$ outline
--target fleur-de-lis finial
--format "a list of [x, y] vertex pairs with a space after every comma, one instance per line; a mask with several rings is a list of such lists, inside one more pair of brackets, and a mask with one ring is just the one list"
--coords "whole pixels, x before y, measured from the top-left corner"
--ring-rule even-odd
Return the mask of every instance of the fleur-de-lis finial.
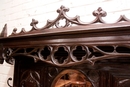
[[38, 24], [38, 21], [34, 19], [31, 20], [33, 21], [29, 24], [32, 26]]
[[105, 11], [104, 12], [100, 6], [98, 9], [93, 12], [93, 15], [97, 17], [105, 17], [107, 14]]
[[57, 10], [58, 13], [68, 12], [69, 10], [69, 8], [66, 8], [66, 7], [62, 5], [60, 8], [60, 9]]
[[32, 23], [31, 21], [30, 26], [32, 26], [31, 32], [32, 31], [37, 29], [36, 24], [38, 24], [38, 21], [34, 19], [32, 19]]

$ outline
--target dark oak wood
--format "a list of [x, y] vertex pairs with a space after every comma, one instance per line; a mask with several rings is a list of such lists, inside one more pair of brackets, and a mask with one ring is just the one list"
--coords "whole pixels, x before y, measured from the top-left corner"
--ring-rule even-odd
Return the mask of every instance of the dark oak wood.
[[[58, 15], [56, 19], [47, 21], [46, 25], [41, 28], [37, 28], [38, 21], [32, 18], [32, 22], [29, 24], [33, 27], [30, 31], [26, 32], [24, 28], [18, 33], [16, 33], [17, 29], [15, 27], [12, 34], [7, 37], [7, 25], [6, 23], [0, 36], [0, 62], [1, 64], [5, 61], [10, 64], [14, 64], [15, 69], [14, 70], [14, 74], [13, 87], [65, 87], [63, 86], [70, 87], [129, 87], [130, 83], [130, 44], [130, 35], [129, 37], [130, 31], [130, 20], [123, 15], [120, 16], [118, 20], [114, 23], [107, 23], [101, 18], [104, 17], [108, 14], [100, 8], [99, 8], [93, 12], [93, 16], [95, 16], [95, 19], [88, 23], [80, 21], [79, 15], [72, 18], [69, 17], [65, 14], [70, 10], [62, 5], [57, 11]], [[60, 20], [64, 20], [64, 24], [60, 24]], [[10, 87], [9, 82], [11, 79], [9, 78], [7, 82]], [[70, 78], [72, 73], [73, 78]]]
[[[2, 32], [0, 34], [0, 38], [3, 37], [7, 37], [7, 24], [5, 24], [5, 26], [3, 28]], [[2, 57], [3, 49], [3, 45], [4, 44], [0, 43], [0, 63], [1, 65], [4, 61], [4, 58]]]

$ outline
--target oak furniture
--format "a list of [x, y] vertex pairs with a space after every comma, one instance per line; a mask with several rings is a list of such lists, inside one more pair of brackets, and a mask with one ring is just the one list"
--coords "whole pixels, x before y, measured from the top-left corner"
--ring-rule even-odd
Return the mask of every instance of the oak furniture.
[[[70, 10], [62, 5], [57, 11], [58, 15], [56, 19], [52, 20], [48, 20], [45, 26], [40, 28], [37, 27], [38, 21], [33, 18], [31, 24], [32, 28], [30, 31], [26, 32], [24, 28], [18, 34], [15, 27], [11, 35], [7, 36], [7, 25], [6, 23], [0, 35], [0, 62], [1, 64], [5, 61], [10, 64], [14, 64], [14, 73], [13, 86], [9, 85], [10, 77], [7, 81], [9, 87], [129, 87], [130, 83], [130, 20], [123, 15], [121, 15], [117, 21], [113, 23], [108, 23], [103, 20], [107, 13], [100, 8], [99, 8], [93, 12], [94, 20], [88, 23], [81, 21], [79, 16], [69, 17], [65, 14]], [[61, 21], [65, 22], [62, 24], [59, 22]], [[85, 84], [80, 85], [79, 86], [80, 82]]]

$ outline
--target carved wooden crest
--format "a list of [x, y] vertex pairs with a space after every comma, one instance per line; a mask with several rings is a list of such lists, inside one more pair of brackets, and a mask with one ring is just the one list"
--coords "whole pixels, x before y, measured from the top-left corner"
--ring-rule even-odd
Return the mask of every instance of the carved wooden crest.
[[[14, 29], [11, 35], [9, 36], [28, 34], [36, 32], [40, 32], [42, 29], [44, 33], [44, 30], [52, 28], [64, 28], [73, 26], [73, 24], [75, 25], [90, 26], [92, 24], [100, 23], [107, 24], [102, 18], [103, 16], [104, 18], [107, 14], [105, 11], [104, 12], [100, 6], [97, 10], [93, 11], [93, 16], [95, 16], [95, 19], [92, 21], [88, 23], [84, 22], [80, 20], [80, 16], [76, 16], [72, 18], [66, 15], [66, 12], [70, 11], [69, 10], [69, 8], [64, 7], [66, 6], [61, 6], [57, 11], [58, 15], [56, 19], [52, 20], [47, 20], [47, 23], [45, 24], [46, 25], [40, 28], [37, 27], [38, 21], [34, 19], [31, 20], [33, 21], [29, 24], [33, 27], [32, 28], [29, 32], [26, 32], [24, 28], [22, 28], [21, 32], [17, 33], [16, 34], [17, 28], [14, 28]], [[130, 22], [130, 20], [123, 15], [121, 15], [117, 21], [115, 23], [119, 24], [118, 23], [123, 21], [128, 22]], [[61, 25], [60, 27], [60, 20], [64, 20], [65, 24], [64, 22], [64, 25]]]
[[[26, 32], [24, 28], [18, 33], [16, 33], [17, 29], [15, 28], [12, 33], [9, 37], [5, 37], [6, 31], [5, 27], [2, 33], [1, 34], [0, 42], [1, 46], [0, 50], [2, 51], [1, 58], [1, 60], [5, 59], [8, 63], [12, 64], [13, 62], [13, 58], [19, 56], [25, 56], [33, 58], [35, 62], [39, 61], [39, 60], [53, 65], [60, 66], [70, 66], [79, 64], [84, 63], [88, 63], [94, 65], [95, 62], [100, 60], [111, 59], [126, 57], [130, 57], [130, 44], [129, 46], [130, 40], [130, 36], [129, 38], [130, 30], [129, 32], [130, 24], [130, 20], [128, 19], [123, 15], [121, 15], [119, 19], [114, 23], [106, 23], [101, 17], [105, 17], [107, 13], [100, 7], [96, 10], [93, 12], [93, 16], [96, 16], [94, 20], [88, 23], [84, 22], [81, 21], [79, 16], [76, 16], [72, 18], [68, 17], [65, 13], [69, 11], [69, 9], [61, 5], [60, 9], [57, 10], [58, 14], [57, 18], [53, 20], [48, 20], [45, 26], [41, 28], [37, 28], [38, 21], [34, 19], [31, 20], [33, 21], [29, 24], [33, 27], [32, 28], [29, 32]], [[64, 20], [64, 25], [60, 25], [60, 20]], [[6, 27], [7, 25], [4, 26]]]

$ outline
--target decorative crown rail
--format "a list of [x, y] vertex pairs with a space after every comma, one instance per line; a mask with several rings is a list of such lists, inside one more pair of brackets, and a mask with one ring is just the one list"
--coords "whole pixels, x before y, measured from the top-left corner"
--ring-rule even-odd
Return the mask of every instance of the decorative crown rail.
[[[0, 61], [4, 62], [3, 61], [4, 58], [5, 60], [5, 61], [13, 65], [14, 57], [19, 56], [25, 56], [33, 58], [35, 62], [39, 61], [39, 60], [53, 65], [62, 66], [66, 66], [75, 65], [83, 63], [89, 63], [93, 65], [97, 61], [105, 59], [111, 59], [121, 57], [130, 57], [130, 45], [127, 44], [129, 43], [121, 44], [110, 44], [106, 46], [105, 47], [105, 42], [104, 45], [97, 46], [99, 45], [77, 44], [75, 45], [73, 41], [73, 45], [71, 44], [70, 46], [69, 44], [65, 45], [64, 44], [56, 45], [52, 44], [44, 43], [44, 45], [39, 47], [23, 47], [25, 48], [19, 47], [9, 47], [3, 48], [5, 47], [0, 44], [1, 48], [0, 46], [0, 53], [4, 52], [2, 53], [4, 54], [0, 54]], [[105, 17], [107, 13], [100, 8], [100, 7], [92, 13], [95, 17], [96, 18], [92, 21], [88, 23], [84, 22], [81, 21], [79, 16], [76, 16], [72, 18], [69, 17], [65, 14], [70, 10], [62, 5], [57, 11], [59, 13], [58, 17], [54, 20], [48, 20], [45, 26], [41, 28], [39, 28], [36, 26], [38, 23], [38, 21], [34, 19], [33, 18], [31, 24], [32, 28], [29, 32], [26, 32], [24, 28], [22, 29], [20, 33], [16, 33], [17, 29], [15, 28], [10, 36], [18, 36], [23, 35], [34, 34], [36, 30], [40, 32], [42, 30], [43, 33], [45, 29], [46, 30], [52, 28], [59, 28], [64, 29], [62, 28], [70, 27], [74, 24], [77, 25], [88, 26], [96, 23], [107, 24], [102, 18], [103, 17]], [[128, 19], [123, 15], [121, 15], [118, 20], [113, 24], [115, 24], [119, 23], [123, 21], [127, 23], [130, 23], [130, 20]], [[1, 37], [6, 37], [7, 29], [6, 30], [7, 25], [5, 25], [1, 34]], [[59, 21], [64, 19], [65, 20], [65, 24], [61, 26], [60, 25]], [[125, 39], [128, 40], [129, 38]], [[126, 42], [128, 42], [127, 40]], [[4, 44], [3, 42], [2, 44]], [[119, 38], [118, 39], [119, 41]], [[29, 43], [30, 45], [30, 42]]]
[[[73, 24], [78, 25], [89, 26], [87, 25], [98, 23], [102, 23], [106, 24], [106, 22], [101, 18], [104, 17], [108, 14], [104, 11], [103, 11], [101, 7], [100, 6], [97, 10], [93, 11], [93, 16], [95, 16], [95, 19], [92, 21], [88, 23], [84, 22], [80, 20], [80, 16], [76, 16], [72, 18], [67, 16], [66, 13], [67, 12], [70, 10], [64, 6], [61, 6], [60, 9], [57, 10], [58, 15], [59, 14], [57, 18], [54, 20], [48, 20], [45, 26], [41, 28], [39, 28], [36, 26], [38, 23], [38, 21], [34, 19], [31, 20], [33, 21], [29, 24], [32, 26], [32, 29], [28, 32], [27, 33], [23, 27], [20, 33], [16, 33], [17, 29], [18, 28], [14, 28], [14, 29], [11, 35], [10, 36], [16, 35], [27, 34], [31, 32], [40, 31], [38, 30], [43, 30], [51, 28], [63, 28], [72, 26]], [[130, 20], [123, 15], [121, 15], [117, 21], [114, 23], [117, 23], [123, 21], [130, 22]], [[65, 24], [61, 26], [60, 27], [60, 23], [59, 21], [64, 19], [65, 20]]]

